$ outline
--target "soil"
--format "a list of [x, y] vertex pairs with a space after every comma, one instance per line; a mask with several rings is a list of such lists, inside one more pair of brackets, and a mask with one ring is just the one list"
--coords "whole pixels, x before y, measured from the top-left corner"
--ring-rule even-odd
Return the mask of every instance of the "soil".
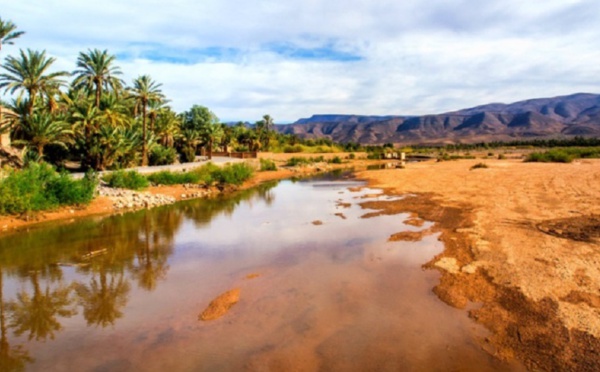
[[[471, 167], [482, 159], [441, 162], [408, 163], [404, 169], [387, 169], [357, 172], [357, 176], [368, 181], [370, 187], [382, 188], [388, 195], [404, 195], [404, 198], [365, 203], [365, 208], [373, 208], [384, 214], [411, 213], [410, 224], [418, 225], [426, 221], [435, 222], [429, 232], [440, 232], [439, 239], [445, 243], [445, 250], [424, 267], [442, 272], [440, 282], [433, 290], [441, 300], [454, 307], [468, 309], [470, 317], [492, 331], [482, 347], [495, 352], [500, 359], [517, 359], [533, 370], [564, 370], [593, 371], [600, 365], [600, 187], [600, 160], [582, 160], [567, 164], [523, 163], [520, 159], [485, 160], [488, 168], [470, 171]], [[0, 218], [0, 228], [5, 231], [26, 228], [41, 221], [70, 220], [88, 215], [114, 213], [111, 201], [105, 198], [98, 198], [87, 208], [68, 208], [27, 218], [11, 217]], [[274, 172], [260, 172], [242, 187], [252, 187], [262, 182], [310, 173], [315, 169], [297, 170], [281, 169]], [[181, 186], [150, 188], [150, 192], [171, 195], [179, 200], [186, 190]], [[285, 159], [299, 154], [282, 154], [269, 157], [281, 164]], [[359, 168], [365, 166], [366, 160], [356, 160], [351, 164]], [[419, 237], [395, 235], [389, 239], [415, 239]]]
[[600, 227], [600, 160], [577, 161], [570, 164], [549, 164], [525, 163], [515, 160], [486, 160], [489, 168], [470, 173], [469, 168], [481, 160], [463, 160], [453, 162], [409, 164], [404, 170], [361, 172], [357, 175], [369, 181], [371, 187], [379, 187], [394, 195], [413, 195], [400, 200], [369, 203], [364, 207], [377, 208], [382, 213], [412, 212], [422, 219], [435, 222], [433, 230], [441, 232], [440, 238], [445, 244], [445, 251], [425, 266], [442, 271], [442, 278], [433, 291], [446, 303], [459, 308], [469, 308], [470, 316], [493, 332], [487, 340], [501, 359], [518, 358], [531, 370], [596, 370], [600, 362], [600, 248], [598, 242]]

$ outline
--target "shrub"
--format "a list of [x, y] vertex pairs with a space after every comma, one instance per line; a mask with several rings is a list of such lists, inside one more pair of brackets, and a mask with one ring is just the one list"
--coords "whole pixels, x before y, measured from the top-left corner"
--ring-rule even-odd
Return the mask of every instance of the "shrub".
[[21, 171], [10, 170], [5, 178], [0, 181], [0, 214], [13, 214], [51, 209], [63, 205], [86, 204], [92, 200], [97, 183], [96, 177], [91, 173], [87, 174], [82, 180], [74, 180], [67, 174], [59, 174], [49, 165], [45, 163], [38, 164], [33, 163]]
[[277, 166], [276, 165], [272, 160], [268, 159], [260, 159], [260, 171], [275, 171], [277, 170]]
[[506, 156], [503, 154], [499, 154], [498, 156], [498, 160], [502, 160], [506, 159]]
[[342, 164], [342, 160], [339, 156], [335, 156], [334, 158], [329, 161], [330, 163], [335, 164]]
[[143, 189], [149, 186], [149, 182], [147, 178], [146, 178], [137, 171], [129, 171], [119, 170], [110, 173], [102, 177], [103, 181], [107, 182], [109, 187], [118, 188], [122, 188], [134, 190], [138, 190]]
[[283, 150], [284, 153], [299, 153], [303, 151], [303, 149], [302, 145], [298, 145], [300, 144], [292, 146], [290, 145], [285, 146]]
[[177, 153], [175, 149], [159, 145], [153, 147], [152, 151], [150, 152], [149, 161], [149, 165], [167, 165], [172, 164], [176, 161]]
[[306, 158], [302, 157], [293, 157], [289, 159], [288, 160], [286, 163], [287, 166], [295, 166], [299, 165], [308, 164], [309, 162], [310, 161]]
[[64, 172], [59, 175], [48, 182], [47, 189], [49, 196], [53, 199], [60, 205], [88, 204], [92, 201], [98, 182], [97, 175], [93, 172], [89, 172], [80, 180], [74, 180], [68, 173]]
[[184, 173], [178, 172], [164, 171], [159, 172], [148, 175], [147, 179], [154, 184], [159, 185], [165, 185], [186, 184], [197, 183], [200, 181], [200, 177], [197, 173], [191, 172]]
[[349, 159], [355, 159], [356, 157], [356, 155], [354, 153], [350, 153], [348, 156]]
[[199, 181], [197, 182], [202, 182], [206, 184], [212, 184], [215, 180], [212, 174], [220, 169], [220, 168], [211, 162], [210, 162], [200, 167], [196, 168], [189, 172], [198, 175]]
[[226, 184], [241, 185], [243, 182], [251, 177], [253, 173], [253, 169], [248, 164], [244, 163], [237, 163], [232, 165], [227, 165], [212, 172], [211, 173], [212, 178], [217, 182], [221, 184]]
[[552, 162], [567, 163], [571, 163], [574, 157], [565, 151], [561, 149], [554, 149], [544, 152], [535, 152], [531, 153], [526, 157], [525, 162]]
[[477, 169], [488, 168], [488, 165], [484, 163], [478, 163], [474, 165], [469, 169], [472, 170]]

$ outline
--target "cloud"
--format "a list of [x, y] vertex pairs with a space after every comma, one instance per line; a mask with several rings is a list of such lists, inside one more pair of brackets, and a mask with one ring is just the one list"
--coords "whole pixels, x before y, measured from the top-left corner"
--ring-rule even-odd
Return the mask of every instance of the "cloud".
[[128, 82], [140, 74], [149, 74], [161, 84], [176, 110], [183, 111], [195, 103], [208, 106], [223, 120], [256, 120], [268, 112], [279, 122], [288, 122], [317, 113], [398, 114], [422, 114], [443, 112], [495, 101], [509, 102], [529, 98], [596, 90], [600, 83], [600, 51], [595, 46], [600, 36], [600, 3], [594, 0], [548, 0], [544, 1], [496, 0], [482, 2], [473, 0], [389, 1], [338, 0], [248, 1], [223, 0], [187, 1], [147, 1], [143, 3], [122, 1], [86, 2], [71, 0], [34, 0], [5, 3], [2, 16], [15, 22], [26, 34], [15, 46], [3, 49], [3, 55], [16, 52], [20, 48], [46, 49], [49, 54], [57, 57], [57, 68], [73, 70], [79, 52], [92, 48], [106, 49], [115, 54]]

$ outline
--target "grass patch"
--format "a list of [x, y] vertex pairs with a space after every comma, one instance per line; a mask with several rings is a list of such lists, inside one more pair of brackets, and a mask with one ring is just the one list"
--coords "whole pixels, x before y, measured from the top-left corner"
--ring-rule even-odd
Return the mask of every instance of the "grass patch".
[[483, 163], [478, 163], [476, 164], [471, 167], [470, 166], [470, 170], [479, 169], [489, 168], [487, 164]]
[[307, 165], [320, 162], [324, 162], [325, 161], [323, 156], [319, 156], [317, 157], [293, 157], [289, 159], [288, 160], [286, 164], [288, 166]]
[[232, 165], [227, 165], [212, 172], [211, 175], [213, 180], [221, 184], [227, 184], [240, 185], [249, 178], [253, 175], [253, 171], [252, 167], [245, 163], [236, 163]]
[[156, 185], [165, 185], [188, 184], [195, 184], [200, 182], [200, 178], [199, 174], [192, 172], [184, 173], [180, 172], [162, 171], [160, 172], [154, 173], [147, 176], [147, 179], [152, 183]]
[[106, 182], [109, 187], [116, 188], [121, 188], [135, 190], [140, 190], [148, 187], [149, 183], [148, 179], [136, 171], [129, 171], [119, 170], [110, 173], [102, 177], [102, 180]]
[[44, 163], [40, 164], [33, 163], [23, 170], [10, 170], [4, 179], [0, 180], [0, 214], [16, 214], [34, 211], [54, 209], [60, 206], [89, 204], [93, 198], [97, 183], [96, 174], [88, 173], [82, 180], [75, 180], [65, 173], [58, 174], [50, 165]]
[[260, 171], [275, 171], [277, 170], [277, 166], [276, 165], [272, 160], [268, 159], [260, 159]]
[[548, 162], [571, 163], [574, 159], [587, 158], [600, 158], [600, 147], [569, 147], [567, 148], [557, 148], [542, 152], [535, 152], [531, 153], [526, 157], [525, 162]]

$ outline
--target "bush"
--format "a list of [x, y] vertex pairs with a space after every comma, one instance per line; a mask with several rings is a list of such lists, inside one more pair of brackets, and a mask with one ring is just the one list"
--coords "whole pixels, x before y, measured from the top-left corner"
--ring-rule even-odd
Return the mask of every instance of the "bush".
[[143, 189], [149, 186], [149, 182], [147, 178], [146, 178], [137, 171], [129, 171], [119, 170], [110, 173], [102, 177], [103, 181], [107, 182], [109, 187], [118, 188], [122, 188], [134, 190], [138, 190]]
[[199, 183], [200, 177], [197, 173], [191, 172], [185, 173], [166, 171], [161, 171], [147, 176], [147, 179], [151, 182], [156, 185], [167, 185], [184, 184], [188, 184]]
[[198, 182], [202, 182], [206, 184], [212, 184], [215, 180], [212, 173], [219, 171], [221, 168], [210, 162], [200, 167], [196, 168], [189, 172], [194, 174], [198, 176], [199, 180]]
[[49, 165], [45, 163], [38, 164], [33, 163], [21, 171], [10, 170], [5, 178], [0, 181], [0, 214], [13, 214], [52, 209], [62, 205], [87, 204], [92, 200], [97, 183], [96, 177], [92, 174], [88, 174], [81, 180], [74, 180], [67, 174], [59, 174]]
[[253, 169], [248, 164], [244, 163], [237, 163], [232, 165], [227, 165], [212, 172], [211, 173], [212, 178], [217, 182], [221, 184], [226, 184], [241, 185], [243, 182], [251, 177], [253, 173]]
[[260, 159], [260, 171], [275, 171], [277, 170], [277, 166], [276, 165], [272, 160], [266, 159]]
[[290, 145], [285, 146], [283, 150], [284, 153], [298, 153], [303, 152], [303, 148], [302, 145], [298, 145], [300, 144], [292, 146]]
[[499, 154], [498, 156], [498, 160], [502, 160], [506, 159], [506, 156], [503, 154]]
[[152, 151], [150, 153], [149, 160], [149, 164], [153, 166], [156, 165], [167, 165], [172, 164], [176, 161], [177, 153], [175, 149], [159, 145], [153, 147]]
[[535, 152], [531, 153], [526, 157], [525, 162], [549, 162], [570, 163], [575, 158], [569, 154], [565, 151], [560, 149], [554, 149], [546, 152]]
[[342, 164], [342, 160], [339, 156], [335, 156], [334, 158], [329, 161], [330, 163], [335, 164]]
[[49, 181], [47, 186], [47, 190], [51, 198], [55, 199], [59, 205], [65, 205], [88, 204], [92, 201], [98, 182], [97, 175], [93, 172], [87, 172], [85, 176], [80, 180], [74, 180], [68, 173], [64, 172], [57, 177]]
[[348, 156], [348, 158], [352, 160], [356, 158], [356, 155], [354, 153], [350, 153]]
[[469, 169], [472, 170], [477, 169], [488, 168], [488, 165], [484, 163], [478, 163], [474, 165]]

